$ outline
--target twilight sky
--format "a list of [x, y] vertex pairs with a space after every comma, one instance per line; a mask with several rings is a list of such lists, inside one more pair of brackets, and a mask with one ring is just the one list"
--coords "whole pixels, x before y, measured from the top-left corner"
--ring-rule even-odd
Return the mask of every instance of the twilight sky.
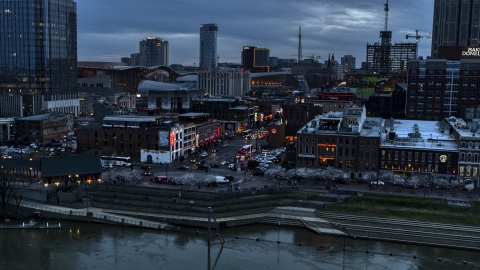
[[[139, 41], [149, 36], [160, 37], [169, 42], [170, 64], [199, 65], [199, 24], [215, 23], [219, 26], [217, 45], [220, 62], [231, 62], [240, 63], [240, 54], [243, 46], [265, 47], [270, 49], [270, 55], [282, 58], [297, 58], [298, 50], [298, 28], [302, 26], [302, 49], [304, 58], [314, 55], [322, 57], [321, 62], [328, 58], [328, 53], [333, 53], [336, 60], [340, 61], [340, 57], [347, 54], [355, 55], [357, 68], [366, 58], [366, 44], [379, 41], [379, 32], [384, 29], [385, 18], [384, 5], [386, 0], [247, 0], [240, 1], [226, 0], [178, 0], [170, 1], [148, 0], [77, 0], [78, 46], [78, 61], [101, 61], [120, 62], [120, 58], [139, 51]], [[388, 29], [393, 32], [392, 42], [416, 42], [413, 38], [405, 39], [406, 34], [414, 35], [417, 28], [423, 36], [432, 33], [433, 0], [389, 0]], [[430, 56], [431, 39], [422, 38], [419, 42], [419, 56]]]

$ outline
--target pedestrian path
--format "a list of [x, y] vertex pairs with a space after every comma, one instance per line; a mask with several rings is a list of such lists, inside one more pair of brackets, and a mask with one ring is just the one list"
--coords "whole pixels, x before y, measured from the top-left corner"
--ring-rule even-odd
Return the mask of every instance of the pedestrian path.
[[[41, 211], [62, 215], [65, 220], [70, 216], [75, 217], [75, 221], [80, 217], [84, 217], [85, 221], [89, 221], [112, 224], [117, 224], [163, 230], [178, 230], [178, 227], [162, 222], [151, 221], [153, 220], [164, 220], [171, 219], [208, 223], [208, 216], [203, 217], [142, 212], [108, 209], [104, 209], [96, 207], [90, 207], [82, 209], [77, 209], [37, 202], [28, 201], [24, 201], [19, 204], [24, 207]], [[269, 218], [279, 220], [297, 220], [303, 223], [305, 227], [310, 229], [320, 234], [343, 234], [343, 232], [332, 228], [330, 222], [316, 216], [313, 208], [289, 207], [278, 207], [268, 212], [260, 213], [246, 214], [228, 217], [221, 217], [216, 219], [218, 223], [242, 220], [251, 220], [255, 223], [263, 218]]]

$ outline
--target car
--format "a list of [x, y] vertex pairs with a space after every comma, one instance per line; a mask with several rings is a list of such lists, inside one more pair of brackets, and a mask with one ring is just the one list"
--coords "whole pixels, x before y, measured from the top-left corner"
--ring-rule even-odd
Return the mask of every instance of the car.
[[233, 170], [236, 166], [234, 165], [236, 164], [232, 163], [230, 164], [229, 164], [228, 168]]
[[273, 162], [277, 163], [281, 162], [281, 158], [279, 157], [277, 157], [273, 159]]
[[145, 176], [150, 176], [151, 175], [150, 171], [146, 170], [143, 172], [144, 177]]
[[54, 149], [53, 147], [49, 149], [50, 152], [54, 152], [55, 151], [55, 147]]
[[263, 176], [265, 172], [262, 170], [256, 170], [252, 172], [252, 176]]
[[224, 165], [228, 164], [227, 163], [227, 161], [223, 161], [219, 164]]
[[230, 175], [226, 175], [224, 178], [230, 181], [233, 181], [234, 180], [234, 176]]
[[181, 165], [177, 166], [177, 169], [180, 170], [188, 170], [189, 169], [188, 166], [184, 165]]
[[198, 160], [194, 163], [197, 165], [205, 164], [205, 160]]
[[196, 163], [197, 160], [195, 159], [191, 159], [190, 162], [192, 163]]
[[74, 154], [76, 153], [76, 148], [72, 148], [71, 152], [69, 153]]
[[440, 185], [435, 188], [440, 189], [450, 190], [452, 188], [448, 185]]
[[368, 184], [368, 180], [366, 179], [361, 178], [359, 179], [354, 179], [354, 183], [364, 184]]
[[423, 188], [429, 188], [429, 184], [425, 182], [421, 182], [418, 186], [418, 187]]
[[217, 151], [217, 149], [212, 149], [211, 151], [212, 153], [216, 153]]
[[382, 185], [382, 186], [386, 184], [384, 182], [379, 180], [374, 180], [376, 181], [371, 181], [371, 183], [369, 184], [374, 185], [378, 185], [378, 186]]
[[223, 144], [223, 147], [227, 147], [229, 145], [227, 144]]
[[408, 189], [416, 189], [418, 186], [414, 184], [405, 184], [403, 187], [403, 188]]
[[290, 177], [286, 175], [282, 174], [278, 175], [275, 177], [278, 179], [290, 179]]
[[210, 168], [210, 167], [204, 164], [197, 165], [197, 170], [209, 170]]
[[212, 168], [216, 168], [220, 167], [220, 164], [216, 163], [211, 163], [210, 166]]
[[65, 148], [62, 147], [61, 150], [61, 152], [65, 152]]
[[205, 158], [209, 155], [208, 154], [207, 152], [203, 152], [200, 156], [201, 158]]
[[281, 150], [282, 154], [283, 153], [286, 151], [286, 147], [282, 147]]
[[40, 151], [42, 151], [46, 148], [42, 147], [39, 147], [38, 150]]
[[150, 170], [151, 168], [151, 167], [146, 165], [142, 165], [141, 167], [140, 165], [140, 168], [146, 170]]

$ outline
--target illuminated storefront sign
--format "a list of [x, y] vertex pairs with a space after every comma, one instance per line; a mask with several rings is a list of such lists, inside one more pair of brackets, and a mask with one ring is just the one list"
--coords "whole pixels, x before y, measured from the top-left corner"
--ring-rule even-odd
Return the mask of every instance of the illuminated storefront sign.
[[480, 57], [480, 47], [465, 47], [467, 48], [462, 48], [461, 55], [463, 56], [467, 56]]
[[172, 132], [170, 134], [170, 146], [173, 146], [174, 144], [175, 138], [175, 134], [176, 133]]

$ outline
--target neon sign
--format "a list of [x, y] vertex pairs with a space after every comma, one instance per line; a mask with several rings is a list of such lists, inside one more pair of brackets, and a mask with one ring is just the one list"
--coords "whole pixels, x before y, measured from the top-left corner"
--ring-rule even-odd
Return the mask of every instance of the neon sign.
[[172, 132], [170, 134], [170, 146], [173, 146], [174, 144], [175, 138], [175, 134], [176, 133]]

